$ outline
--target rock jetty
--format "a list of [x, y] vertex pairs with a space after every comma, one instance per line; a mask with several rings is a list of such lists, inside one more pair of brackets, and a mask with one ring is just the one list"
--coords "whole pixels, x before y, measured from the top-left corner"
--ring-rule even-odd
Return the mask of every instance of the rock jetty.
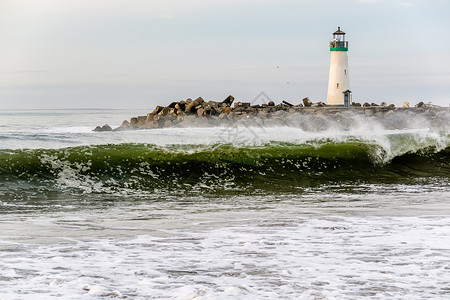
[[315, 131], [328, 130], [333, 128], [348, 130], [360, 123], [371, 121], [376, 121], [387, 129], [397, 129], [421, 127], [426, 128], [432, 127], [446, 129], [450, 128], [450, 109], [420, 102], [413, 107], [407, 101], [400, 107], [383, 102], [379, 104], [366, 102], [362, 104], [353, 102], [351, 107], [344, 107], [328, 106], [322, 102], [313, 103], [309, 98], [305, 98], [298, 104], [294, 104], [284, 101], [276, 105], [272, 100], [265, 104], [253, 105], [249, 102], [239, 102], [231, 95], [220, 102], [212, 101], [206, 101], [200, 97], [171, 103], [167, 106], [158, 106], [151, 112], [146, 115], [133, 117], [129, 121], [125, 119], [119, 127], [112, 129], [109, 125], [97, 126], [93, 131], [116, 131], [179, 127], [203, 127], [226, 126], [241, 124], [245, 126], [290, 126], [299, 127], [306, 131]]

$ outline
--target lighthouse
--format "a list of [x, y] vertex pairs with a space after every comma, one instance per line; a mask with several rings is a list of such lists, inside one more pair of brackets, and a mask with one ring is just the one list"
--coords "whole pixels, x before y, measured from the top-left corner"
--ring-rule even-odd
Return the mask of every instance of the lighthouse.
[[348, 65], [348, 58], [347, 54], [348, 50], [348, 41], [345, 40], [345, 32], [341, 31], [339, 26], [338, 30], [333, 33], [333, 39], [330, 43], [330, 49], [331, 55], [329, 76], [327, 100], [327, 105], [334, 106], [351, 106], [351, 96]]

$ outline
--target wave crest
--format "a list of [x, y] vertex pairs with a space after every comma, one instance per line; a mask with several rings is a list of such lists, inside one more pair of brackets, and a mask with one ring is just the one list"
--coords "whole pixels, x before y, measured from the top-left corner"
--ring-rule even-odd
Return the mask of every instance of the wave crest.
[[182, 190], [187, 188], [222, 189], [240, 189], [250, 186], [260, 188], [275, 186], [305, 186], [326, 181], [371, 181], [396, 180], [401, 177], [450, 176], [449, 151], [449, 137], [447, 133], [432, 132], [392, 133], [363, 139], [353, 136], [337, 136], [330, 138], [313, 139], [299, 143], [273, 142], [257, 145], [216, 144], [212, 145], [182, 145], [158, 146], [150, 144], [129, 144], [85, 146], [59, 149], [0, 150], [0, 176], [3, 182], [12, 182], [20, 180], [37, 185], [51, 186], [60, 190], [80, 191], [84, 193], [131, 193], [137, 191], [150, 191], [160, 188], [169, 188]]

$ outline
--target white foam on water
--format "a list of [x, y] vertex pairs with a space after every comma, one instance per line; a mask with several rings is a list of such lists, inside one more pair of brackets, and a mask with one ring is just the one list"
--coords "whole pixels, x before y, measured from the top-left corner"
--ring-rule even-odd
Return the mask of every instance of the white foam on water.
[[[58, 161], [55, 157], [42, 155], [41, 160], [53, 167], [59, 185], [81, 188], [87, 193], [79, 196], [80, 203], [86, 203], [86, 209], [68, 207], [60, 210], [49, 204], [50, 211], [11, 212], [3, 215], [0, 227], [0, 299], [107, 299], [112, 298], [145, 299], [447, 299], [450, 295], [448, 284], [450, 280], [450, 210], [448, 182], [444, 182], [398, 186], [377, 185], [348, 187], [324, 185], [296, 196], [278, 195], [224, 197], [218, 200], [203, 198], [201, 194], [190, 199], [160, 195], [155, 199], [142, 195], [127, 202], [114, 202], [113, 195], [98, 196], [99, 201], [112, 201], [115, 205], [90, 207], [89, 193], [105, 193], [105, 188], [88, 176], [80, 176], [80, 170], [87, 166]], [[375, 123], [361, 122], [349, 131], [338, 127], [319, 132], [307, 132], [295, 127], [253, 127], [177, 128], [107, 133], [95, 133], [87, 130], [103, 123], [110, 115], [79, 112], [73, 113], [31, 113], [28, 119], [20, 112], [12, 122], [0, 125], [0, 149], [42, 148], [62, 148], [74, 146], [131, 143], [144, 143], [167, 147], [174, 145], [210, 145], [226, 143], [255, 146], [271, 142], [320, 145], [325, 141], [337, 143], [359, 141], [375, 146], [373, 156], [383, 163], [396, 156], [430, 147], [443, 149], [449, 146], [449, 134], [431, 130], [420, 119], [408, 130], [386, 130]], [[351, 193], [339, 193], [339, 188], [353, 188]], [[15, 199], [10, 199], [5, 205], [14, 205]], [[138, 114], [127, 112], [126, 117]]]
[[260, 219], [247, 220], [245, 225], [211, 226], [206, 223], [194, 230], [190, 228], [164, 229], [164, 235], [140, 235], [130, 238], [71, 239], [65, 242], [42, 244], [0, 244], [0, 276], [2, 280], [1, 299], [78, 299], [91, 296], [95, 298], [126, 297], [130, 299], [370, 299], [415, 299], [434, 298], [443, 299], [449, 296], [450, 271], [448, 272], [450, 257], [449, 228], [450, 216], [400, 217], [347, 217], [343, 216], [287, 217], [277, 216], [270, 219], [267, 215]]
[[[93, 132], [94, 124], [102, 123], [109, 118], [112, 122], [118, 122], [126, 116], [140, 114], [135, 111], [75, 111], [22, 111], [6, 114], [5, 122], [0, 128], [0, 149], [51, 149], [78, 146], [132, 143], [152, 144], [163, 147], [173, 145], [197, 145], [232, 144], [246, 146], [260, 145], [272, 142], [283, 142], [299, 144], [306, 143], [314, 144], [326, 140], [333, 142], [358, 141], [377, 144], [379, 153], [373, 153], [382, 162], [386, 162], [399, 154], [403, 154], [417, 147], [424, 147], [435, 143], [439, 149], [447, 147], [450, 139], [447, 132], [440, 132], [435, 129], [431, 130], [431, 126], [428, 121], [421, 118], [409, 121], [409, 127], [402, 130], [386, 130], [379, 121], [355, 115], [346, 116], [353, 126], [347, 127], [342, 125], [338, 121], [330, 118], [324, 119], [326, 131], [302, 130], [302, 125], [295, 126], [295, 122], [289, 126], [277, 126], [263, 127], [257, 122], [244, 123], [239, 121], [224, 127], [196, 128], [167, 128], [114, 132]], [[409, 139], [406, 144], [396, 142], [392, 136], [407, 135]]]

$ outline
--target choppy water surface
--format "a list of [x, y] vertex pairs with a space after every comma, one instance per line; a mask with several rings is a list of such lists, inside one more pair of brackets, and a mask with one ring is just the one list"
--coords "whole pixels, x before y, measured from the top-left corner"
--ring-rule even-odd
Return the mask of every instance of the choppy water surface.
[[418, 128], [389, 131], [372, 124], [349, 131], [305, 132], [301, 128], [283, 127], [266, 128], [250, 127], [190, 128], [108, 133], [93, 133], [92, 128], [103, 123], [120, 124], [121, 120], [140, 113], [128, 111], [7, 111], [0, 114], [0, 299], [99, 299], [112, 297], [134, 299], [443, 299], [450, 297], [450, 193], [449, 132]]

